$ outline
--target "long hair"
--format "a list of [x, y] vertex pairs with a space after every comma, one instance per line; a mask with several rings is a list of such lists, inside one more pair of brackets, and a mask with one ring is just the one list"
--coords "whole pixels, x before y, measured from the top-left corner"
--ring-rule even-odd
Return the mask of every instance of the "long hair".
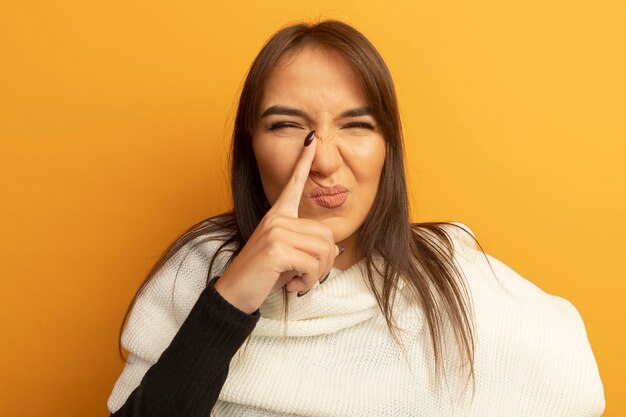
[[[231, 171], [232, 210], [209, 218], [192, 226], [165, 250], [158, 262], [154, 265], [129, 306], [120, 329], [120, 355], [123, 328], [138, 296], [147, 283], [171, 256], [192, 240], [202, 236], [211, 236], [195, 244], [218, 237], [222, 242], [212, 258], [206, 282], [212, 278], [213, 261], [221, 251], [231, 251], [226, 263], [227, 267], [242, 249], [269, 208], [252, 147], [252, 133], [260, 118], [260, 101], [266, 79], [277, 61], [287, 54], [296, 53], [306, 47], [322, 47], [347, 61], [357, 76], [373, 116], [381, 128], [385, 140], [386, 154], [381, 174], [378, 194], [357, 236], [356, 259], [364, 259], [363, 269], [393, 338], [397, 342], [396, 325], [393, 315], [393, 303], [399, 279], [404, 280], [414, 300], [418, 302], [428, 325], [434, 353], [436, 386], [442, 367], [442, 347], [447, 326], [451, 327], [464, 365], [469, 365], [468, 375], [475, 384], [474, 361], [473, 311], [460, 268], [456, 267], [453, 258], [453, 244], [444, 226], [456, 227], [473, 239], [483, 251], [482, 247], [471, 233], [452, 222], [432, 222], [410, 223], [404, 163], [403, 136], [396, 95], [390, 72], [374, 46], [358, 31], [348, 24], [335, 20], [325, 20], [312, 24], [300, 23], [286, 26], [271, 36], [252, 63], [242, 89], [235, 119], [229, 163]], [[380, 272], [373, 261], [374, 255], [383, 257], [385, 266]], [[382, 294], [374, 282], [375, 272], [383, 276]], [[283, 286], [284, 318], [288, 313], [288, 299], [286, 290]]]

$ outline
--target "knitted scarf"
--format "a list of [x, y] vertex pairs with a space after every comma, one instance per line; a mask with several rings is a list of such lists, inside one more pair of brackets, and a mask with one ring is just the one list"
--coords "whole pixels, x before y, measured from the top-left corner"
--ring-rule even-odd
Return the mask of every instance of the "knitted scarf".
[[[566, 299], [547, 293], [492, 256], [487, 254], [493, 273], [482, 253], [475, 249], [469, 238], [449, 227], [455, 250], [455, 261], [462, 272], [471, 295], [475, 322], [475, 393], [470, 382], [466, 385], [468, 375], [449, 327], [442, 329], [447, 342], [443, 346], [444, 379], [438, 390], [434, 383], [434, 354], [430, 335], [418, 304], [411, 300], [402, 279], [394, 298], [394, 317], [399, 328], [400, 346], [393, 341], [385, 320], [365, 277], [363, 260], [344, 271], [334, 268], [324, 284], [317, 284], [302, 298], [289, 293], [289, 319], [286, 338], [282, 318], [283, 292], [272, 293], [260, 308], [261, 317], [249, 339], [239, 350], [231, 362], [227, 379], [210, 416], [261, 416], [266, 417], [321, 416], [470, 416], [481, 417], [524, 416], [600, 416], [605, 406], [603, 387], [582, 319], [576, 308]], [[141, 352], [148, 362], [155, 361], [171, 340], [202, 290], [214, 243], [207, 243], [202, 250], [186, 258], [175, 288], [172, 316], [177, 317], [154, 329], [146, 328], [147, 319], [128, 324], [123, 339], [135, 352]], [[153, 285], [149, 295], [142, 298], [138, 314], [148, 314], [151, 304], [166, 296], [160, 292], [172, 289], [170, 273], [160, 274], [160, 285]], [[148, 368], [127, 371], [126, 382], [109, 400], [110, 406], [121, 405]], [[374, 258], [375, 264], [381, 265], [382, 259]], [[378, 285], [383, 279], [377, 274]]]

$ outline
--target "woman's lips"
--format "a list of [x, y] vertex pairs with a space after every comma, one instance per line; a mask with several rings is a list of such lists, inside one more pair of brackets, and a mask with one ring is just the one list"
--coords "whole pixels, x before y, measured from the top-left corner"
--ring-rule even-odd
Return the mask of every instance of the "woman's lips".
[[347, 198], [349, 193], [348, 189], [340, 185], [336, 185], [331, 187], [317, 187], [312, 190], [309, 196], [311, 199], [320, 205], [329, 208], [339, 207], [344, 203]]

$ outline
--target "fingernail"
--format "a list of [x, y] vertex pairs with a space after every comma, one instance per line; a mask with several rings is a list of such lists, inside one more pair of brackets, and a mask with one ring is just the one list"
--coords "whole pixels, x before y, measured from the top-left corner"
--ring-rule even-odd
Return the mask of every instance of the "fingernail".
[[299, 297], [303, 296], [304, 295], [310, 291], [310, 289], [302, 293], [298, 292], [297, 295]]
[[339, 253], [335, 256], [337, 257], [339, 256], [344, 252], [345, 248], [343, 244], [337, 244], [338, 249], [339, 247]]
[[315, 136], [315, 130], [313, 130], [309, 132], [304, 141], [304, 147], [309, 146]]
[[326, 275], [321, 281], [320, 279], [320, 283], [319, 281], [320, 285], [327, 279], [330, 274], [330, 271], [327, 275], [326, 273]]

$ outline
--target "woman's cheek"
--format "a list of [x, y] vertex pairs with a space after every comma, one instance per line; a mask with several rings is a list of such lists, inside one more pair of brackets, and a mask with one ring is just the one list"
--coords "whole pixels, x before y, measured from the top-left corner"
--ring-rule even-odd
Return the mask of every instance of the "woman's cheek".
[[298, 156], [297, 149], [292, 149], [286, 146], [273, 146], [257, 146], [255, 149], [255, 155], [265, 191], [270, 201], [275, 201], [284, 186], [288, 181]]
[[384, 160], [385, 152], [384, 142], [382, 138], [374, 137], [355, 137], [357, 136], [349, 138], [342, 138], [341, 145], [342, 150], [352, 158], [362, 161], [367, 161], [375, 165], [379, 161]]

